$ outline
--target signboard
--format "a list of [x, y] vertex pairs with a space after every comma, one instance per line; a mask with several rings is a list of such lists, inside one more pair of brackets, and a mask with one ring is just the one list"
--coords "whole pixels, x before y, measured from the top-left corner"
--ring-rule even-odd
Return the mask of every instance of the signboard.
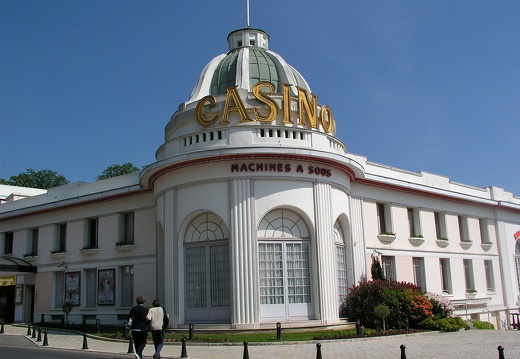
[[0, 286], [11, 286], [16, 284], [16, 276], [14, 275], [10, 276], [0, 276]]

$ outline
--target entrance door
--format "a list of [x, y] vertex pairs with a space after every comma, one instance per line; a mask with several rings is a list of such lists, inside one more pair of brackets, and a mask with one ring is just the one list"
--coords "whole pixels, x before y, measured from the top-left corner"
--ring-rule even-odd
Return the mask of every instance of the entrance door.
[[14, 322], [15, 306], [14, 302], [15, 296], [15, 290], [16, 286], [12, 285], [13, 286], [0, 286], [0, 322], [10, 323]]

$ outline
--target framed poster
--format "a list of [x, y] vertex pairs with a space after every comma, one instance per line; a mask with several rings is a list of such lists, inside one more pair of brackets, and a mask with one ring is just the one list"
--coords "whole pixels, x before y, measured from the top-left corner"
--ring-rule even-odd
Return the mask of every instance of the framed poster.
[[16, 285], [15, 292], [15, 304], [22, 304], [23, 302], [23, 285]]
[[98, 305], [115, 305], [115, 269], [104, 269], [98, 271]]
[[81, 273], [79, 272], [71, 272], [65, 273], [65, 301], [75, 306], [80, 305], [80, 277]]

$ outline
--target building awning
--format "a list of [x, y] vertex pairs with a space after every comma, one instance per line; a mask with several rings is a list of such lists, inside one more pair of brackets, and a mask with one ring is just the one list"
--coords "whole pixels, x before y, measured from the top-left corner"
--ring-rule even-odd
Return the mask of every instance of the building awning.
[[4, 272], [8, 272], [12, 274], [35, 273], [37, 272], [37, 267], [20, 258], [3, 256], [0, 259], [0, 273]]

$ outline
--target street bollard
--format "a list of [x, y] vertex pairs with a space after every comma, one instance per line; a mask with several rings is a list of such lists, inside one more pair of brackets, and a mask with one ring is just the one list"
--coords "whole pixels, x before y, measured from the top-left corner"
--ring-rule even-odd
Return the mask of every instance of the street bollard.
[[101, 332], [100, 327], [100, 319], [96, 319], [96, 332], [99, 334]]
[[132, 335], [130, 335], [129, 344], [127, 353], [132, 354], [134, 353], [133, 339]]
[[243, 358], [241, 359], [249, 359], [248, 346], [248, 342], [244, 341], [243, 344]]
[[84, 333], [83, 336], [83, 345], [82, 349], [89, 349], [87, 341], [87, 333]]
[[279, 341], [280, 341], [282, 336], [281, 335], [281, 324], [282, 323], [278, 322], [276, 324], [276, 340]]
[[49, 346], [48, 339], [48, 335], [47, 337], [48, 332], [46, 331], [44, 331], [44, 337], [42, 346]]
[[41, 319], [40, 323], [43, 324], [44, 322], [44, 320], [45, 316], [43, 312], [41, 315]]
[[194, 324], [189, 324], [189, 340], [191, 341], [193, 340], [194, 330]]
[[36, 339], [36, 328], [34, 324], [33, 326], [32, 337], [30, 338], [35, 339]]
[[38, 328], [38, 334], [37, 339], [36, 341], [38, 342], [42, 340], [41, 335], [41, 328]]
[[1, 325], [0, 330], [0, 334], [3, 334], [4, 332], [4, 322], [2, 322]]
[[505, 359], [504, 352], [504, 348], [502, 346], [498, 346], [498, 349], [497, 347], [499, 354], [499, 359]]
[[186, 346], [186, 339], [184, 338], [183, 337], [182, 342], [181, 353], [180, 358], [187, 358], [188, 356]]
[[129, 327], [126, 321], [123, 323], [124, 331], [124, 336], [126, 339], [129, 335]]
[[406, 347], [405, 345], [401, 345], [400, 347], [401, 353], [401, 357], [399, 358], [403, 359], [406, 359], [406, 355], [405, 351]]
[[362, 334], [361, 328], [361, 324], [359, 319], [357, 319], [356, 322], [356, 333], [359, 338]]
[[316, 344], [317, 351], [316, 355], [316, 359], [322, 359], [321, 348], [321, 344], [319, 343]]
[[27, 334], [25, 335], [30, 336], [32, 332], [31, 331], [31, 324], [28, 324], [28, 327]]

